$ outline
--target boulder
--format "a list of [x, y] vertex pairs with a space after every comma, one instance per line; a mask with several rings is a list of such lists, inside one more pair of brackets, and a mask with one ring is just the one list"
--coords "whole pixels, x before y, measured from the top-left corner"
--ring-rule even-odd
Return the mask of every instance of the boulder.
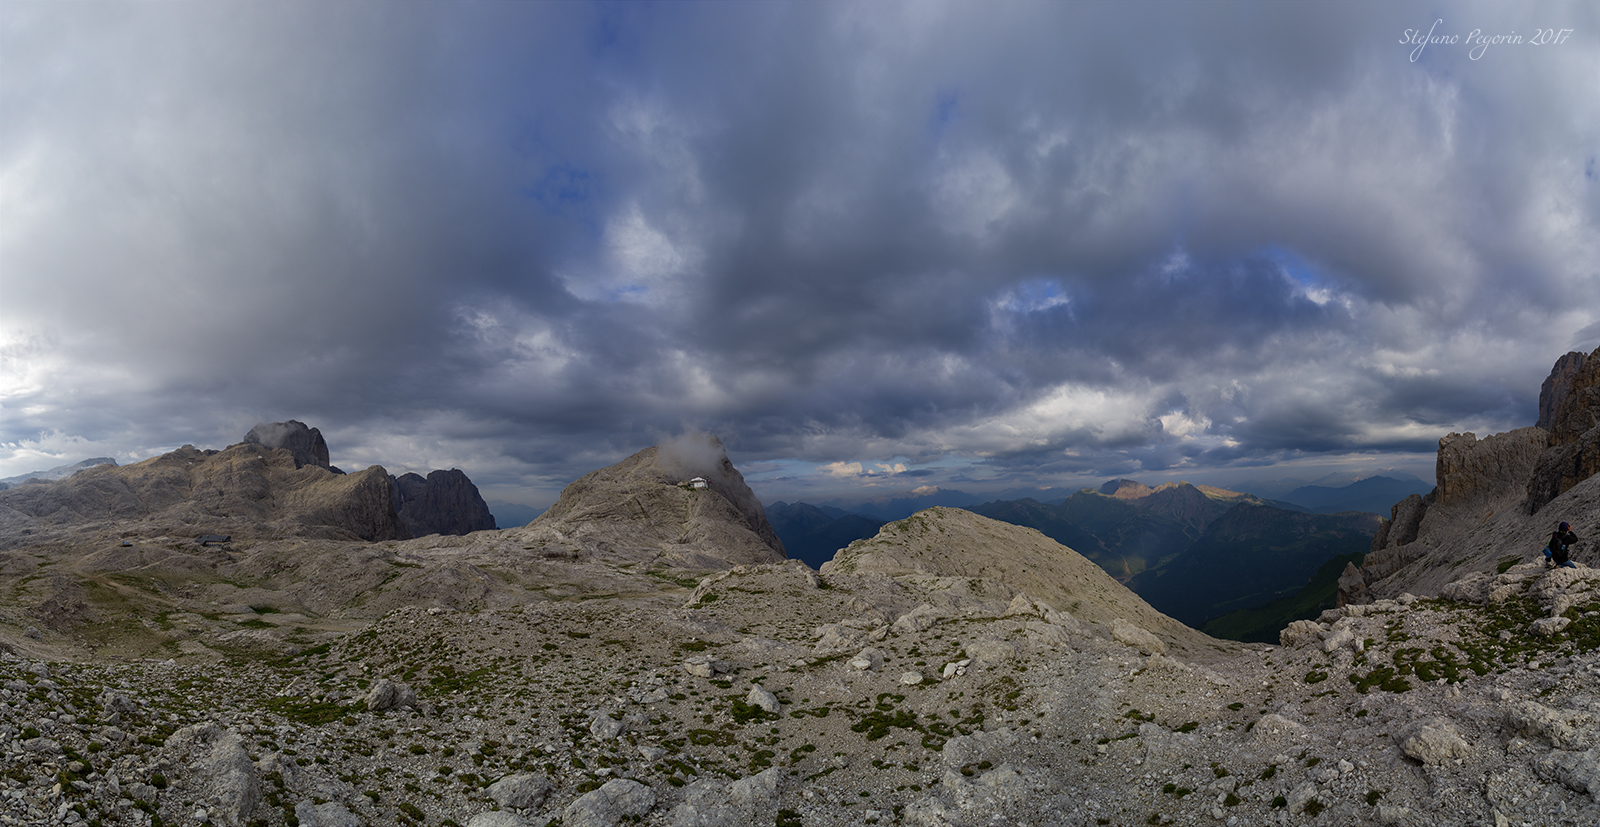
[[490, 811], [475, 815], [467, 823], [466, 827], [529, 827], [529, 822], [511, 813], [503, 811]]
[[504, 777], [489, 786], [487, 790], [490, 797], [503, 808], [525, 810], [539, 807], [544, 801], [552, 786], [550, 781], [542, 775], [530, 774], [517, 774]]
[[1452, 759], [1469, 757], [1472, 749], [1453, 724], [1442, 719], [1431, 719], [1414, 725], [1399, 735], [1401, 749], [1406, 755], [1426, 765], [1436, 765]]
[[1166, 653], [1166, 647], [1163, 641], [1144, 629], [1121, 618], [1115, 618], [1111, 625], [1112, 636], [1117, 641], [1134, 648], [1147, 655], [1162, 654]]
[[748, 705], [757, 707], [768, 713], [776, 714], [781, 712], [781, 703], [775, 694], [758, 685], [753, 685], [745, 700]]
[[614, 779], [575, 800], [563, 810], [562, 821], [564, 827], [614, 827], [625, 817], [642, 817], [655, 806], [656, 796], [653, 790], [648, 786], [629, 779]]
[[414, 691], [409, 685], [382, 678], [373, 683], [364, 699], [368, 711], [379, 712], [406, 707], [416, 707], [417, 699]]
[[344, 805], [337, 802], [329, 802], [317, 804], [309, 800], [301, 800], [294, 809], [295, 817], [301, 827], [363, 827], [360, 819], [348, 810]]
[[779, 786], [783, 776], [779, 768], [774, 767], [731, 783], [714, 779], [697, 781], [685, 791], [684, 800], [671, 811], [668, 823], [675, 827], [721, 827], [725, 825], [751, 825], [772, 823], [778, 818]]
[[183, 727], [165, 741], [165, 750], [177, 765], [185, 767], [185, 772], [173, 782], [184, 791], [184, 798], [207, 807], [212, 823], [234, 827], [247, 823], [262, 798], [261, 780], [246, 750], [244, 739], [236, 733], [208, 723]]
[[1293, 621], [1280, 632], [1280, 645], [1287, 646], [1295, 646], [1308, 642], [1320, 639], [1323, 629], [1317, 622], [1303, 619]]

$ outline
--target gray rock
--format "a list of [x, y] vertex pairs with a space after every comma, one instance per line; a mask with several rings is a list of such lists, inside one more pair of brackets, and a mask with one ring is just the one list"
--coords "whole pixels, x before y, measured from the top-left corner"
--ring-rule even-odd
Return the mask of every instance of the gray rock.
[[411, 472], [394, 479], [394, 504], [397, 516], [414, 538], [432, 534], [463, 535], [476, 531], [496, 529], [495, 520], [479, 491], [464, 472], [456, 469], [431, 471], [426, 478]]
[[1356, 639], [1352, 630], [1347, 627], [1338, 629], [1332, 632], [1323, 640], [1322, 647], [1324, 651], [1330, 654], [1341, 648], [1349, 645]]
[[884, 654], [881, 649], [870, 647], [864, 649], [849, 661], [848, 665], [859, 671], [875, 671], [881, 666]]
[[1578, 711], [1557, 711], [1531, 700], [1522, 700], [1506, 711], [1506, 723], [1514, 733], [1543, 741], [1557, 748], [1566, 750], [1583, 749], [1593, 746], [1596, 718], [1594, 714]]
[[624, 723], [620, 720], [613, 718], [609, 715], [602, 713], [592, 721], [589, 727], [590, 732], [597, 740], [604, 741], [613, 740], [622, 734], [625, 729]]
[[752, 776], [731, 783], [715, 780], [696, 781], [687, 791], [682, 802], [670, 812], [669, 823], [675, 827], [721, 827], [725, 825], [747, 825], [768, 824], [777, 820], [779, 784], [783, 776], [778, 768], [774, 767]]
[[319, 429], [311, 428], [296, 420], [281, 422], [256, 424], [244, 437], [243, 443], [287, 450], [292, 455], [296, 468], [311, 465], [327, 469], [331, 467], [329, 449]]
[[318, 805], [309, 800], [302, 800], [296, 805], [294, 814], [301, 827], [363, 827], [361, 821], [342, 804], [335, 802], [329, 802]]
[[717, 673], [727, 672], [727, 664], [706, 655], [696, 655], [686, 659], [682, 664], [684, 671], [693, 676], [705, 678], [713, 678]]
[[753, 685], [745, 700], [747, 704], [761, 708], [765, 712], [776, 714], [781, 712], [781, 703], [775, 694], [758, 685]]
[[503, 811], [490, 811], [475, 815], [468, 822], [466, 827], [530, 827], [529, 822], [514, 814]]
[[417, 700], [414, 690], [406, 684], [398, 683], [386, 678], [382, 678], [373, 683], [364, 700], [369, 711], [377, 712], [406, 707], [415, 707]]
[[614, 827], [624, 816], [645, 816], [656, 804], [656, 795], [650, 787], [629, 779], [615, 779], [575, 800], [564, 809], [562, 819], [563, 827]]
[[1600, 753], [1600, 749], [1592, 749], [1581, 752], [1557, 750], [1534, 761], [1535, 773], [1546, 780], [1557, 782], [1576, 792], [1589, 794], [1593, 801], [1600, 802]]
[[1452, 724], [1442, 719], [1433, 719], [1415, 724], [1401, 735], [1401, 749], [1408, 756], [1428, 765], [1436, 765], [1452, 759], [1470, 757], [1471, 747]]
[[489, 796], [503, 808], [524, 810], [537, 808], [541, 805], [551, 789], [551, 782], [542, 775], [532, 774], [517, 774], [504, 777], [489, 786], [487, 790]]
[[937, 624], [943, 617], [943, 613], [929, 604], [923, 604], [900, 616], [892, 625], [894, 631], [901, 634], [911, 634], [923, 632]]
[[1322, 627], [1314, 621], [1301, 619], [1293, 621], [1279, 633], [1280, 644], [1287, 647], [1296, 646], [1319, 639], [1323, 631]]
[[[714, 435], [694, 434], [643, 450], [610, 467], [591, 472], [566, 487], [555, 504], [518, 533], [529, 543], [578, 544], [592, 553], [671, 555], [698, 568], [722, 568], [749, 563], [782, 563], [786, 558], [783, 545], [771, 528], [760, 502], [728, 459], [723, 445]], [[710, 487], [696, 491], [684, 484], [694, 477], [706, 478]]]
[[1531, 632], [1543, 637], [1553, 637], [1563, 631], [1572, 622], [1569, 618], [1562, 616], [1542, 618], [1531, 623], [1529, 628]]
[[1119, 642], [1134, 648], [1147, 655], [1164, 654], [1167, 650], [1165, 643], [1153, 634], [1146, 630], [1120, 617], [1112, 620], [1111, 629], [1113, 638]]
[[209, 806], [211, 821], [232, 827], [247, 822], [262, 798], [261, 781], [245, 747], [245, 742], [238, 734], [208, 723], [186, 727], [177, 731], [166, 741], [165, 748], [178, 764], [188, 767], [177, 781], [188, 799]]

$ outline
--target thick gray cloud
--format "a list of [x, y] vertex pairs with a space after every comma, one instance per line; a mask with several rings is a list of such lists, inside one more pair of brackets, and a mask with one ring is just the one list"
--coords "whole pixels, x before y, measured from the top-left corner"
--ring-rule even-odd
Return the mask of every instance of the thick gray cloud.
[[[1441, 434], [1529, 425], [1542, 375], [1561, 352], [1600, 346], [1600, 98], [1600, 14], [1592, 4], [1224, 3], [496, 3], [21, 3], [0, 6], [0, 426], [0, 475], [108, 452], [128, 460], [183, 443], [227, 445], [260, 420], [299, 418], [324, 430], [338, 464], [414, 470], [456, 465], [501, 495], [546, 503], [566, 480], [689, 428], [720, 432], [768, 498], [855, 484], [1001, 486], [1115, 475], [1186, 476], [1279, 463], [1424, 463]], [[1518, 34], [1523, 44], [1401, 43], [1408, 28], [1447, 36]], [[1528, 43], [1550, 29], [1573, 29], [1561, 43]]]

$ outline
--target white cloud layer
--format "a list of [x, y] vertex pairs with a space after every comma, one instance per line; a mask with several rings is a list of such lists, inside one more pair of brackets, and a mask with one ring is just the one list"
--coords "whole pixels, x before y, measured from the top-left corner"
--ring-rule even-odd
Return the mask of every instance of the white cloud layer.
[[[1530, 425], [1541, 379], [1562, 352], [1600, 347], [1600, 44], [1600, 8], [1590, 3], [1220, 2], [1203, 3], [374, 4], [13, 3], [0, 5], [0, 421], [0, 477], [97, 453], [125, 459], [178, 444], [228, 445], [257, 421], [296, 418], [324, 429], [337, 461], [413, 470], [458, 465], [483, 485], [547, 503], [563, 482], [677, 432], [716, 431], [737, 463], [799, 462], [823, 477], [934, 486], [998, 485], [1426, 456], [1443, 433]], [[1451, 33], [1576, 29], [1566, 43], [1427, 48], [1413, 61], [1401, 33], [1440, 18]]]

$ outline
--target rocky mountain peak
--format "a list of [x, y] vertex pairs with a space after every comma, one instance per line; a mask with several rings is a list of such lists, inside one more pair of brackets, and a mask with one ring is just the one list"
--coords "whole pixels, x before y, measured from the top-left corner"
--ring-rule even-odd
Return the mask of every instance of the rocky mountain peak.
[[1100, 493], [1114, 497], [1118, 499], [1131, 500], [1141, 499], [1151, 494], [1153, 489], [1142, 483], [1129, 479], [1118, 479], [1109, 481], [1101, 486]]
[[[663, 555], [685, 564], [714, 569], [749, 563], [778, 562], [787, 559], [782, 542], [774, 533], [759, 501], [728, 458], [721, 442], [712, 435], [693, 434], [639, 451], [615, 465], [589, 473], [565, 488], [556, 504], [522, 530], [528, 542], [544, 545], [554, 554], [603, 555], [615, 554], [651, 561]], [[690, 485], [696, 477], [705, 480], [705, 489]]]
[[431, 471], [426, 477], [413, 473], [408, 473], [394, 479], [393, 500], [396, 513], [413, 538], [431, 534], [462, 535], [481, 530], [492, 530], [497, 527], [493, 516], [476, 487], [464, 472], [456, 469]]
[[308, 465], [331, 469], [328, 447], [320, 431], [293, 419], [284, 422], [258, 423], [245, 436], [242, 442], [261, 445], [268, 448], [281, 448], [291, 452], [297, 469]]

